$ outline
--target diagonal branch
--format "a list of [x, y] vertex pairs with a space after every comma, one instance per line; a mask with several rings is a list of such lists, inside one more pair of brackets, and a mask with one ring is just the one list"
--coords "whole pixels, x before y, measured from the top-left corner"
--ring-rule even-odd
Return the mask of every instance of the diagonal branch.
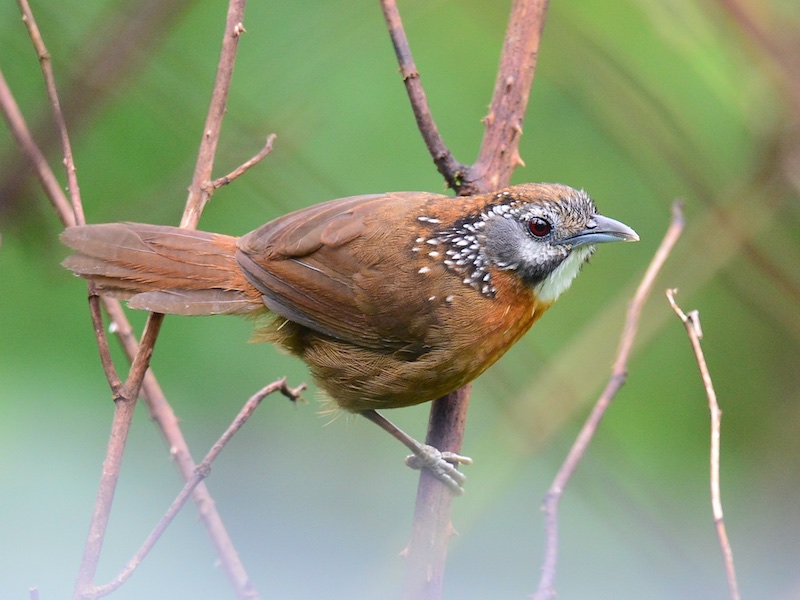
[[534, 600], [547, 600], [556, 597], [555, 586], [556, 565], [558, 554], [558, 508], [560, 500], [571, 477], [581, 460], [599, 425], [602, 418], [619, 390], [624, 384], [627, 377], [627, 366], [638, 329], [642, 309], [652, 289], [655, 279], [666, 261], [683, 230], [685, 224], [680, 203], [673, 204], [673, 211], [671, 223], [644, 276], [637, 289], [629, 306], [610, 380], [597, 401], [545, 496], [543, 509], [545, 514], [546, 541], [545, 556], [538, 587], [533, 597]]
[[722, 555], [731, 600], [740, 600], [740, 594], [733, 559], [733, 555], [724, 521], [720, 487], [720, 445], [722, 412], [718, 403], [713, 384], [700, 342], [702, 335], [698, 311], [692, 311], [687, 314], [683, 312], [674, 299], [677, 289], [668, 289], [666, 293], [670, 305], [684, 324], [694, 352], [702, 378], [708, 401], [711, 420], [710, 451], [710, 485], [712, 512]]
[[[116, 401], [114, 419], [91, 526], [75, 589], [76, 598], [90, 585], [97, 567], [120, 469], [122, 456], [137, 397], [143, 382], [151, 413], [160, 425], [171, 424], [161, 428], [170, 448], [176, 449], [176, 460], [185, 478], [189, 478], [195, 467], [174, 415], [155, 378], [148, 370], [149, 361], [162, 319], [162, 315], [150, 315], [141, 346], [136, 340], [118, 302], [110, 299], [99, 299], [90, 288], [90, 307], [102, 362]], [[11, 129], [23, 151], [34, 165], [42, 185], [64, 224], [68, 226], [84, 221], [69, 141], [56, 89], [48, 52], [26, 0], [19, 0], [20, 7], [41, 64], [54, 116], [62, 143], [73, 208], [71, 209], [43, 154], [33, 140], [11, 93], [0, 73], [0, 104]], [[244, 1], [231, 3], [228, 21], [236, 24], [226, 30], [226, 36], [235, 43], [224, 43], [216, 90], [222, 89], [226, 93], [216, 93], [207, 125], [197, 171], [209, 179], [232, 68], [244, 8]], [[251, 584], [205, 486], [201, 484], [193, 491], [193, 498], [237, 593], [241, 598], [257, 596]], [[101, 300], [112, 317], [112, 323], [133, 365], [125, 385], [120, 382], [112, 363], [99, 308]], [[187, 202], [187, 211], [199, 218], [202, 205]]]
[[205, 206], [210, 199], [214, 189], [210, 184], [216, 151], [224, 115], [240, 37], [245, 31], [243, 23], [246, 0], [230, 0], [218, 66], [207, 117], [201, 140], [194, 174], [180, 226], [184, 228], [195, 229]]
[[26, 26], [38, 56], [44, 79], [48, 98], [50, 102], [52, 113], [60, 139], [67, 178], [67, 185], [77, 224], [85, 224], [73, 155], [65, 121], [58, 96], [49, 53], [46, 48], [27, 0], [17, 0], [22, 15], [22, 19]]
[[459, 192], [468, 167], [456, 160], [442, 138], [435, 123], [420, 79], [420, 75], [414, 62], [408, 41], [395, 0], [381, 0], [382, 9], [399, 64], [400, 70], [420, 133], [438, 170], [446, 180], [448, 187]]
[[63, 191], [53, 172], [50, 168], [44, 155], [34, 140], [1, 70], [0, 72], [0, 109], [18, 145], [34, 167], [41, 185], [52, 205], [66, 226], [75, 225], [74, 214]]
[[294, 388], [289, 388], [284, 377], [266, 386], [255, 394], [247, 401], [234, 420], [195, 469], [193, 474], [186, 482], [183, 488], [170, 506], [165, 514], [133, 557], [117, 576], [108, 584], [97, 586], [87, 592], [94, 598], [108, 595], [125, 583], [149, 553], [178, 513], [188, 500], [193, 491], [210, 475], [212, 463], [227, 444], [252, 415], [266, 396], [278, 391], [293, 401], [297, 400], [301, 391], [305, 388], [304, 384]]

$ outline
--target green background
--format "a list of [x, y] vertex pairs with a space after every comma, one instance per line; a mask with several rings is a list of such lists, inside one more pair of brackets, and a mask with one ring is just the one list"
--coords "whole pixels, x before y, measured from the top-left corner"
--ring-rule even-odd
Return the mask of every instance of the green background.
[[[712, 521], [708, 488], [709, 410], [685, 332], [662, 292], [675, 286], [683, 309], [700, 309], [705, 350], [723, 411], [722, 488], [726, 519], [744, 598], [800, 598], [800, 310], [800, 138], [798, 134], [800, 9], [797, 2], [741, 0], [774, 47], [769, 53], [736, 25], [728, 3], [681, 0], [555, 1], [551, 5], [520, 151], [527, 166], [516, 171], [514, 181], [558, 181], [589, 190], [604, 213], [632, 225], [643, 239], [639, 244], [603, 247], [564, 297], [515, 348], [475, 383], [463, 452], [473, 457], [465, 496], [455, 501], [445, 598], [523, 598], [536, 587], [544, 544], [540, 501], [591, 405], [607, 380], [627, 304], [667, 226], [673, 200], [683, 198], [689, 224], [645, 308], [627, 384], [614, 402], [561, 503], [559, 598], [725, 598], [725, 579]], [[274, 152], [262, 164], [214, 196], [201, 221], [204, 229], [240, 235], [289, 210], [345, 195], [395, 190], [444, 190], [416, 129], [377, 1], [294, 1], [250, 3], [215, 170], [220, 176], [259, 150], [268, 132], [278, 134]], [[60, 268], [59, 223], [34, 183], [25, 184], [8, 130], [0, 127], [0, 596], [21, 598], [38, 585], [43, 600], [68, 597], [79, 565], [113, 410], [91, 331], [83, 284]], [[402, 587], [402, 549], [409, 536], [417, 476], [402, 466], [403, 448], [364, 419], [320, 417], [314, 385], [300, 406], [271, 396], [215, 463], [208, 485], [256, 587], [268, 598], [398, 598]], [[87, 220], [177, 223], [191, 176], [217, 60], [226, 5], [205, 0], [169, 5], [168, 17], [148, 17], [129, 60], [110, 72], [98, 68], [91, 57], [117, 53], [125, 36], [114, 32], [141, 15], [141, 3], [66, 0], [33, 4], [65, 97]], [[269, 381], [285, 374], [293, 385], [308, 378], [303, 364], [267, 346], [248, 344], [250, 324], [230, 317], [167, 318], [152, 363], [198, 461], [225, 428], [247, 397]], [[468, 0], [413, 0], [399, 6], [439, 129], [458, 159], [471, 164], [478, 152], [510, 2]], [[172, 500], [182, 484], [157, 431], [140, 405], [130, 437], [98, 580], [113, 578]], [[117, 598], [233, 598], [192, 506], [188, 506]], [[0, 6], [0, 64], [28, 120], [53, 137], [38, 65], [15, 5]], [[425, 435], [427, 405], [387, 415], [417, 438]]]

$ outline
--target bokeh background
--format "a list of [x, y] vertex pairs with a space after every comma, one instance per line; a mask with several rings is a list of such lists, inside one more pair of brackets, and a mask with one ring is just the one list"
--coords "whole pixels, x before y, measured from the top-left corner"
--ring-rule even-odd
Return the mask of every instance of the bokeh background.
[[[466, 495], [455, 502], [445, 598], [523, 598], [536, 587], [544, 547], [540, 500], [609, 373], [628, 300], [667, 227], [672, 201], [684, 199], [688, 225], [645, 310], [627, 381], [562, 501], [559, 598], [726, 598], [726, 587], [708, 499], [708, 408], [684, 329], [664, 299], [663, 289], [677, 286], [682, 307], [700, 309], [707, 356], [723, 411], [722, 499], [743, 593], [746, 598], [800, 599], [800, 150], [800, 5], [793, 0], [559, 0], [551, 4], [521, 148], [527, 167], [516, 170], [515, 181], [558, 181], [590, 190], [603, 212], [631, 224], [641, 235], [641, 244], [602, 248], [572, 288], [521, 343], [475, 383], [464, 449], [473, 458]], [[70, 595], [89, 522], [113, 407], [91, 333], [83, 284], [60, 269], [59, 222], [22, 164], [6, 127], [0, 127], [0, 596], [21, 598], [37, 585], [44, 600]], [[260, 166], [216, 194], [200, 226], [238, 235], [292, 209], [347, 195], [389, 190], [444, 190], [415, 127], [377, 1], [297, 0], [250, 3], [217, 163], [219, 176], [254, 154], [270, 131], [278, 134], [274, 152]], [[320, 417], [313, 384], [305, 406], [270, 397], [219, 458], [208, 483], [250, 574], [265, 598], [399, 598], [417, 476], [402, 466], [403, 449], [366, 420]], [[63, 93], [88, 220], [177, 223], [191, 174], [215, 70], [226, 5], [208, 0], [33, 2]], [[230, 317], [167, 319], [152, 361], [197, 458], [204, 454], [252, 392], [283, 374], [294, 384], [308, 379], [303, 365], [268, 346], [248, 344], [250, 324]], [[508, 15], [509, 1], [408, 0], [400, 6], [435, 117], [456, 158], [469, 163], [476, 157]], [[143, 406], [138, 406], [101, 566], [100, 580], [114, 576], [181, 488], [181, 480]], [[190, 505], [116, 598], [229, 598], [234, 597]], [[60, 161], [35, 55], [13, 3], [0, 5], [0, 65], [54, 166]], [[429, 408], [422, 406], [388, 415], [412, 434], [423, 437]]]

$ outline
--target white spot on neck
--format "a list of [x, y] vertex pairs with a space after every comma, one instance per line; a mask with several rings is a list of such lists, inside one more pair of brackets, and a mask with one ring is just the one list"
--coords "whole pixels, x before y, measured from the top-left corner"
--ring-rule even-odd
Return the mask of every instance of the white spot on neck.
[[569, 288], [572, 282], [579, 273], [583, 264], [595, 249], [591, 244], [573, 249], [560, 265], [555, 269], [542, 281], [535, 286], [534, 289], [537, 299], [541, 302], [548, 303], [554, 302], [561, 294]]

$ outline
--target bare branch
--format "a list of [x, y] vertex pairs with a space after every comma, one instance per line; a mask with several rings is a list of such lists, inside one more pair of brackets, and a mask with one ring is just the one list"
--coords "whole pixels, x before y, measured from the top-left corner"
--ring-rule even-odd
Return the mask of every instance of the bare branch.
[[731, 600], [739, 600], [740, 596], [734, 564], [732, 551], [724, 522], [720, 486], [720, 448], [722, 411], [719, 406], [713, 384], [700, 342], [702, 335], [698, 311], [692, 311], [687, 314], [683, 312], [674, 299], [677, 289], [667, 289], [666, 294], [670, 305], [684, 324], [694, 352], [702, 378], [708, 400], [711, 424], [710, 443], [710, 485], [712, 512], [722, 554], [730, 596]]
[[260, 152], [228, 174], [215, 180], [211, 184], [211, 188], [215, 190], [230, 183], [243, 174], [262, 160], [271, 152], [276, 135], [273, 133], [268, 136], [265, 145]]
[[[81, 597], [90, 586], [98, 564], [126, 441], [139, 391], [146, 374], [163, 315], [151, 314], [146, 325], [141, 344], [137, 345], [119, 305], [115, 300], [103, 299], [120, 332], [124, 332], [123, 343], [133, 363], [125, 384], [121, 384], [111, 361], [96, 295], [90, 285], [90, 305], [102, 363], [116, 400], [114, 420], [92, 520], [75, 589], [75, 597]], [[10, 93], [3, 93], [7, 86], [3, 85], [0, 91], [4, 114], [12, 123], [12, 130], [35, 166], [45, 189], [66, 225], [84, 222], [73, 159], [52, 73], [49, 56], [26, 0], [19, 0], [21, 10], [41, 63], [55, 120], [61, 137], [74, 216], [70, 216], [62, 193], [43, 156], [29, 134]], [[254, 597], [254, 592], [204, 485], [196, 490], [195, 499], [228, 574], [240, 597]], [[224, 43], [212, 105], [196, 171], [205, 175], [204, 182], [209, 180], [235, 56], [235, 41], [231, 52], [231, 43]], [[234, 21], [234, 25], [226, 29], [226, 39], [237, 40], [242, 31], [243, 1], [233, 0], [229, 9], [228, 22]], [[195, 226], [212, 190], [203, 192], [205, 199], [201, 204], [194, 200], [199, 194], [190, 195], [184, 219], [186, 226]], [[179, 428], [164, 432], [171, 446], [185, 449], [184, 474], [191, 459]], [[168, 405], [153, 376], [148, 378], [149, 397], [159, 396], [164, 402], [150, 407], [151, 413], [163, 412]], [[192, 187], [200, 191], [200, 184]]]
[[654, 281], [681, 234], [684, 227], [684, 220], [680, 204], [674, 203], [672, 221], [631, 302], [628, 311], [611, 377], [577, 437], [549, 489], [544, 501], [546, 540], [545, 556], [538, 588], [533, 596], [534, 600], [547, 600], [555, 597], [555, 580], [558, 551], [558, 507], [560, 499], [571, 477], [578, 465], [611, 402], [627, 379], [627, 365], [638, 328], [642, 309], [652, 289]]
[[410, 48], [395, 0], [381, 0], [382, 9], [400, 67], [400, 71], [407, 91], [419, 130], [439, 172], [446, 180], [448, 187], [459, 193], [468, 166], [457, 161], [443, 140], [434, 121]]
[[195, 229], [205, 206], [210, 199], [214, 189], [210, 185], [215, 155], [225, 111], [240, 36], [245, 30], [243, 26], [245, 4], [245, 0], [230, 0], [218, 66], [208, 113], [201, 140], [194, 174], [180, 226], [184, 228]]
[[1, 70], [0, 71], [0, 109], [18, 145], [33, 166], [45, 193], [65, 226], [75, 225], [75, 219], [74, 214], [61, 187], [45, 157], [34, 140]]
[[[380, 0], [419, 129], [439, 171], [459, 194], [485, 193], [508, 184], [514, 168], [522, 163], [517, 151], [522, 122], [536, 65], [536, 56], [548, 4], [547, 0], [514, 0], [512, 8], [492, 104], [478, 162], [469, 169], [455, 160], [441, 138], [430, 111], [394, 0]], [[423, 470], [420, 477], [412, 538], [408, 547], [405, 598], [440, 598], [447, 545], [452, 527], [450, 523], [451, 491]], [[469, 394], [469, 386], [433, 401], [426, 443], [439, 449], [459, 452], [463, 437]]]
[[[445, 484], [430, 473], [427, 469], [422, 469], [417, 493], [411, 538], [405, 554], [407, 561], [404, 595], [404, 600], [435, 600], [441, 597], [448, 544], [453, 532], [450, 516], [453, 493]], [[460, 453], [465, 427], [470, 394], [469, 384], [432, 403], [426, 443], [440, 450]]]
[[26, 26], [37, 53], [45, 82], [47, 93], [51, 106], [52, 112], [61, 141], [67, 179], [67, 183], [76, 223], [81, 224], [85, 223], [73, 155], [65, 121], [61, 108], [52, 68], [50, 56], [46, 48], [27, 0], [17, 0], [23, 16], [23, 21]]
[[[166, 33], [196, 4], [198, 0], [141, 0], [135, 4], [121, 5], [108, 4], [97, 15], [90, 27], [91, 34], [84, 37], [70, 60], [81, 68], [72, 72], [59, 86], [60, 105], [72, 131], [91, 120], [125, 82], [130, 82], [135, 74], [156, 52]], [[5, 176], [0, 185], [0, 204], [13, 208], [24, 202], [24, 190], [29, 180], [27, 159], [13, 154], [0, 163], [0, 170]], [[60, 143], [58, 132], [53, 128], [52, 119], [48, 114], [41, 114], [29, 126], [43, 155], [52, 157], [54, 148]]]
[[486, 128], [478, 160], [469, 171], [465, 185], [469, 190], [482, 191], [491, 191], [507, 185], [515, 168], [523, 164], [518, 149], [525, 114], [536, 67], [539, 47], [544, 26], [549, 0], [514, 0], [512, 6], [499, 68], [489, 112], [485, 119]]
[[294, 400], [305, 386], [303, 385], [293, 389], [287, 387], [285, 377], [268, 385], [261, 389], [248, 400], [230, 425], [196, 468], [192, 477], [188, 478], [183, 488], [165, 514], [146, 539], [140, 548], [115, 579], [105, 585], [95, 586], [85, 592], [92, 597], [100, 597], [108, 595], [120, 587], [134, 572], [158, 541], [197, 487], [211, 473], [211, 465], [222, 450], [255, 411], [265, 397], [277, 391]]

